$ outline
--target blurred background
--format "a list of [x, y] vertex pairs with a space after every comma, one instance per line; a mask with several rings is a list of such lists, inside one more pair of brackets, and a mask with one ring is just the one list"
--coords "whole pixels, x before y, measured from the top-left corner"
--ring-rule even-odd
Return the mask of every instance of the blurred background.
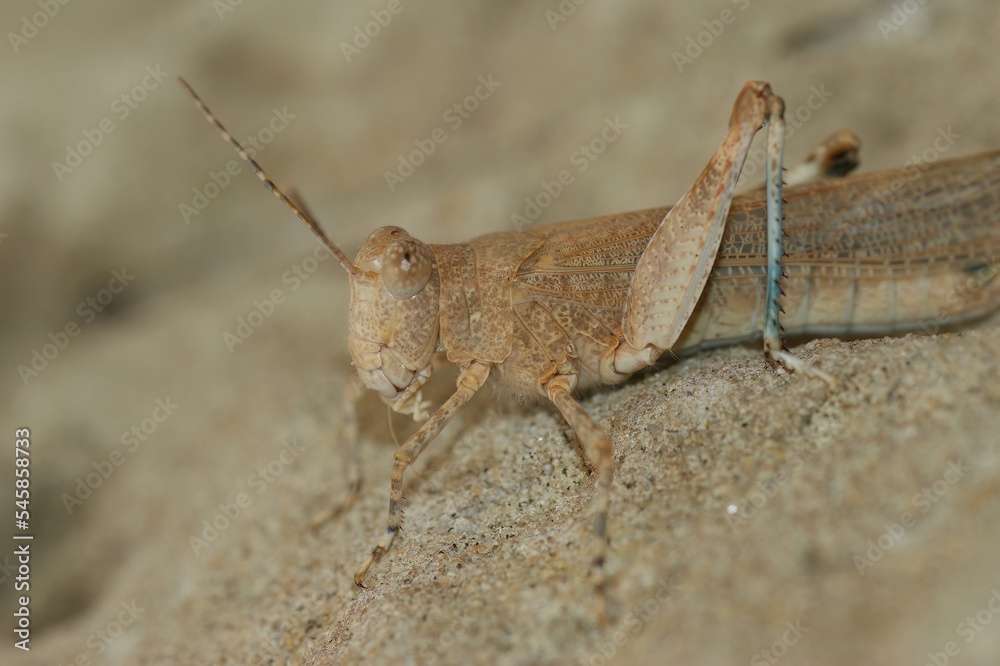
[[[717, 0], [702, 3], [578, 0], [441, 3], [387, 0], [337, 2], [210, 0], [149, 3], [13, 0], [0, 7], [4, 39], [0, 110], [0, 410], [8, 443], [16, 426], [32, 428], [33, 653], [66, 664], [81, 654], [97, 663], [187, 663], [183, 643], [208, 645], [243, 621], [218, 613], [218, 626], [139, 622], [117, 641], [91, 640], [140, 591], [158, 590], [163, 617], [176, 617], [210, 580], [228, 560], [192, 559], [187, 536], [290, 439], [310, 440], [308, 472], [274, 481], [302, 524], [344, 487], [335, 441], [340, 387], [350, 369], [346, 349], [347, 281], [333, 262], [313, 264], [311, 234], [247, 172], [173, 79], [184, 75], [238, 139], [253, 138], [259, 161], [280, 186], [296, 189], [351, 257], [372, 229], [392, 223], [429, 242], [455, 242], [514, 227], [515, 214], [545, 222], [672, 204], [690, 185], [720, 141], [736, 94], [747, 79], [766, 79], [786, 101], [791, 128], [785, 164], [795, 164], [831, 131], [848, 126], [862, 138], [862, 171], [899, 165], [931, 147], [942, 132], [954, 137], [948, 157], [1000, 147], [1000, 5], [990, 0], [781, 1]], [[204, 599], [206, 609], [257, 602], [248, 590], [275, 583], [267, 549], [252, 566], [262, 578], [228, 580]], [[383, 497], [375, 491], [344, 551], [362, 552], [381, 521]], [[568, 168], [575, 178], [550, 205], [533, 208], [544, 185]], [[580, 149], [615, 121], [622, 129], [600, 154], [580, 160]], [[200, 652], [206, 663], [258, 663], [253, 649], [245, 654]], [[366, 402], [375, 437], [388, 438], [382, 407]], [[340, 569], [327, 598], [347, 599], [356, 593]], [[244, 341], [237, 329], [255, 311], [273, 311]], [[86, 481], [115, 450], [123, 457], [98, 484]], [[389, 447], [365, 455], [370, 470], [388, 471]], [[294, 514], [258, 521], [261, 537], [274, 535]], [[311, 655], [329, 642], [326, 626], [300, 648]], [[14, 595], [6, 572], [1, 606], [8, 623]], [[13, 456], [3, 456], [0, 489], [11, 488]], [[277, 662], [299, 663], [290, 647]]]

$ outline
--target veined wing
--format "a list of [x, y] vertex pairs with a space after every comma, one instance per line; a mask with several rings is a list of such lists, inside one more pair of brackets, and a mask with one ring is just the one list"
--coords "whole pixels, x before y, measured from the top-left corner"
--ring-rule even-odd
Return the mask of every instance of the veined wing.
[[[784, 321], [789, 331], [839, 331], [887, 329], [926, 314], [923, 309], [939, 307], [940, 293], [953, 291], [957, 274], [1000, 263], [1000, 155], [999, 151], [930, 164], [832, 179], [785, 189], [785, 223], [786, 315]], [[561, 330], [558, 336], [538, 344], [553, 353], [567, 340], [596, 351], [621, 333], [621, 317], [633, 272], [649, 239], [669, 209], [662, 208], [551, 225], [537, 229], [548, 234], [545, 243], [515, 276], [514, 307], [526, 331]], [[766, 256], [766, 216], [763, 190], [735, 197], [715, 266], [706, 291], [678, 348], [710, 340], [736, 338], [761, 328]], [[933, 274], [950, 273], [946, 279], [929, 279]]]
[[[905, 274], [968, 262], [972, 263], [1000, 253], [1000, 150], [961, 158], [789, 187], [785, 191], [785, 266], [790, 272], [852, 277]], [[552, 297], [574, 300], [595, 295], [601, 305], [616, 306], [647, 243], [669, 208], [659, 208], [540, 227], [549, 236], [541, 249], [517, 274], [520, 287]], [[721, 277], [763, 273], [766, 254], [765, 196], [762, 190], [735, 197], [713, 275]]]
[[547, 225], [538, 229], [548, 235], [539, 251], [518, 271], [515, 284], [522, 290], [552, 299], [585, 302], [599, 308], [621, 307], [633, 272], [650, 238], [669, 208], [660, 208], [584, 220]]
[[[790, 275], [810, 275], [837, 278], [900, 277], [958, 267], [972, 267], [1000, 260], [1000, 151], [944, 161], [828, 180], [785, 189], [785, 257], [782, 264]], [[764, 273], [766, 246], [764, 195], [761, 190], [736, 199], [733, 203], [713, 276], [722, 278]]]

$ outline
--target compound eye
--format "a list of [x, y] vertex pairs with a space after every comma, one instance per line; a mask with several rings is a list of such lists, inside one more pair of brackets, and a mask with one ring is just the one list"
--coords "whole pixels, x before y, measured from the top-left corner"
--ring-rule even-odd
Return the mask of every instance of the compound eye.
[[397, 226], [383, 226], [376, 229], [370, 233], [366, 241], [371, 241], [372, 239], [382, 235], [389, 235], [406, 234], [405, 230]]
[[412, 239], [395, 241], [388, 247], [383, 256], [381, 275], [386, 289], [394, 297], [401, 300], [412, 297], [421, 291], [430, 279], [433, 268], [433, 256], [426, 246]]

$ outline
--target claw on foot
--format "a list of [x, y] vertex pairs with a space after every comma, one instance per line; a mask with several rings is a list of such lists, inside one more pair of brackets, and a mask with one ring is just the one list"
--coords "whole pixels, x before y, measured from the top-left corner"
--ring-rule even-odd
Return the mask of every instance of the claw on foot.
[[772, 350], [770, 353], [773, 359], [777, 361], [791, 371], [818, 378], [822, 380], [833, 390], [838, 390], [840, 387], [840, 382], [833, 376], [807, 363], [790, 352], [783, 350]]
[[364, 589], [368, 589], [363, 583], [364, 576], [372, 565], [377, 563], [380, 559], [382, 554], [382, 549], [380, 546], [376, 546], [368, 557], [354, 573], [354, 581], [356, 585]]
[[359, 587], [366, 588], [363, 582], [364, 577], [370, 568], [370, 567], [379, 562], [383, 554], [389, 549], [399, 528], [390, 528], [379, 542], [373, 549], [371, 554], [361, 565], [354, 574], [354, 581]]

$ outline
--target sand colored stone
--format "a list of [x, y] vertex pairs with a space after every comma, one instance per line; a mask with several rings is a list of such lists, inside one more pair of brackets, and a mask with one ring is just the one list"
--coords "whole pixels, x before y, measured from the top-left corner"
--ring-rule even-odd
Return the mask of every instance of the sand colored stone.
[[[312, 253], [311, 237], [244, 171], [187, 224], [178, 208], [233, 158], [174, 83], [166, 80], [123, 120], [109, 106], [154, 64], [187, 77], [240, 138], [266, 126], [277, 107], [296, 115], [259, 157], [278, 182], [295, 185], [350, 254], [377, 225], [399, 224], [426, 242], [448, 242], [500, 229], [565, 168], [575, 180], [538, 218], [543, 222], [669, 204], [687, 187], [720, 141], [734, 96], [747, 78], [766, 78], [804, 118], [813, 89], [833, 93], [788, 137], [789, 160], [799, 160], [825, 135], [846, 125], [861, 135], [863, 169], [897, 165], [924, 151], [949, 127], [960, 134], [945, 156], [1000, 147], [997, 76], [1000, 9], [988, 0], [926, 5], [888, 32], [879, 31], [894, 5], [841, 0], [819, 6], [791, 2], [677, 6], [587, 2], [553, 30], [542, 6], [473, 3], [464, 8], [411, 3], [349, 64], [339, 46], [380, 7], [369, 3], [240, 5], [220, 20], [211, 2], [133, 8], [99, 0], [67, 4], [22, 50], [0, 63], [10, 93], [0, 105], [6, 145], [0, 163], [0, 280], [9, 304], [0, 310], [0, 413], [7, 432], [26, 424], [33, 430], [33, 650], [28, 656], [0, 643], [2, 664], [268, 664], [585, 664], [622, 663], [768, 663], [764, 649], [781, 664], [922, 663], [954, 642], [953, 664], [995, 664], [1000, 651], [998, 546], [1000, 511], [1000, 327], [852, 342], [821, 340], [795, 350], [845, 382], [841, 390], [770, 367], [755, 346], [705, 352], [585, 399], [584, 406], [612, 436], [617, 473], [609, 518], [612, 625], [594, 624], [588, 566], [593, 477], [554, 410], [539, 403], [508, 403], [485, 390], [432, 445], [407, 477], [406, 528], [362, 592], [350, 576], [384, 528], [392, 443], [384, 406], [372, 395], [361, 403], [363, 488], [354, 510], [311, 535], [306, 524], [346, 490], [339, 396], [351, 368], [345, 351], [346, 280], [332, 261], [290, 279]], [[26, 388], [15, 369], [65, 323], [124, 266], [138, 277]], [[383, 174], [437, 126], [448, 128], [448, 142], [390, 193]], [[51, 164], [106, 115], [117, 127], [74, 172], [59, 182]], [[586, 171], [576, 171], [570, 156], [616, 115], [630, 126]], [[491, 72], [504, 84], [455, 130], [441, 116]], [[229, 349], [223, 336], [277, 288], [285, 299], [246, 341]], [[124, 461], [70, 514], [62, 499], [117, 448]], [[727, 7], [736, 17], [693, 62], [678, 68], [675, 56]], [[178, 408], [132, 451], [121, 438], [168, 399]], [[241, 514], [196, 554], [190, 540], [243, 494]], [[427, 393], [438, 402], [448, 394], [455, 375], [443, 367]], [[13, 31], [36, 5], [9, 5], [0, 23]], [[102, 632], [113, 632], [126, 607], [138, 614], [99, 656]], [[12, 601], [6, 580], [0, 610], [9, 619]], [[11, 458], [2, 457], [0, 479], [12, 479]], [[415, 424], [395, 418], [400, 438]], [[752, 515], [728, 510], [756, 502]]]

